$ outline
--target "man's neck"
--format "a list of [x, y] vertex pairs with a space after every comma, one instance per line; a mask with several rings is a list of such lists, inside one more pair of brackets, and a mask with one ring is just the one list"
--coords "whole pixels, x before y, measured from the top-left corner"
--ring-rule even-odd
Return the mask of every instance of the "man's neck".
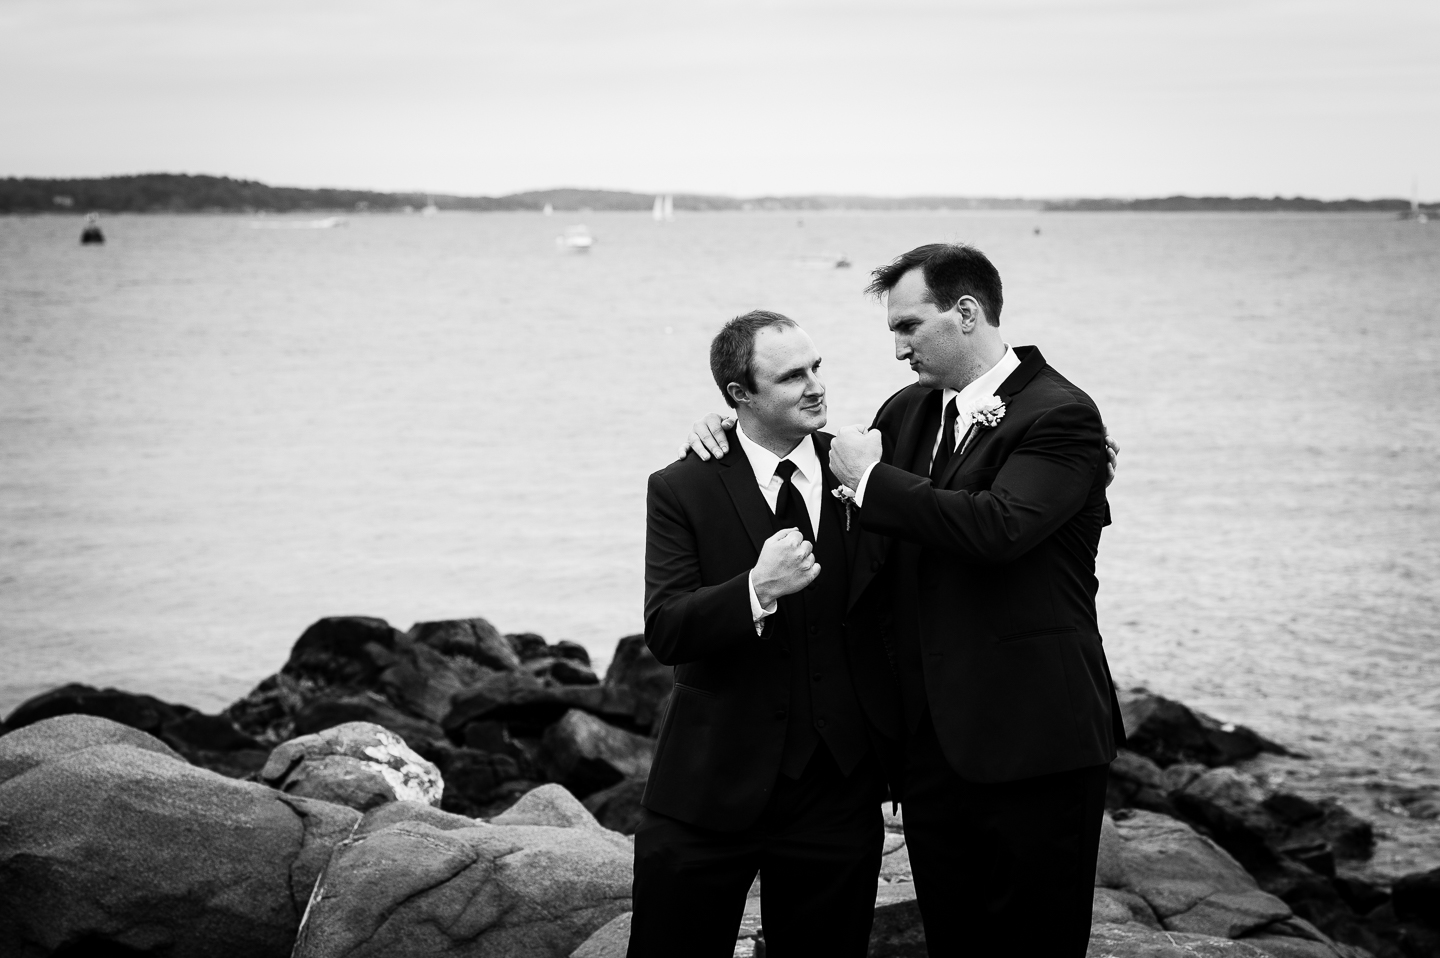
[[993, 342], [988, 340], [976, 344], [977, 348], [970, 361], [952, 377], [946, 380], [943, 385], [947, 388], [960, 392], [973, 382], [994, 368], [1005, 355], [1006, 349], [1004, 341], [996, 337]]
[[754, 415], [747, 415], [747, 410], [742, 409], [737, 412], [738, 424], [749, 439], [782, 459], [788, 456], [803, 440], [808, 433], [797, 437], [790, 435], [778, 435], [770, 431]]

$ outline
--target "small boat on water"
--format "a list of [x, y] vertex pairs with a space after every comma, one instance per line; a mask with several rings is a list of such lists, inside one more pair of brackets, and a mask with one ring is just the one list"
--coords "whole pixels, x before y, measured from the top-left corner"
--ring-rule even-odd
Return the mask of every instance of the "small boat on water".
[[348, 223], [344, 217], [333, 216], [327, 218], [312, 220], [288, 220], [280, 218], [267, 218], [250, 221], [247, 225], [253, 229], [291, 230], [329, 229], [347, 227]]
[[561, 236], [556, 237], [555, 241], [558, 248], [564, 252], [581, 253], [589, 252], [593, 245], [594, 240], [587, 227], [583, 225], [573, 225], [566, 228], [565, 233]]
[[440, 211], [432, 198], [427, 196], [427, 203], [420, 211], [422, 215], [427, 216], [437, 215]]
[[103, 233], [98, 225], [99, 217], [97, 213], [91, 212], [86, 215], [80, 241], [81, 245], [103, 245], [105, 241]]
[[547, 202], [544, 205], [542, 212], [544, 216], [549, 216], [553, 215], [553, 208], [552, 204]]
[[655, 222], [669, 222], [674, 220], [674, 199], [672, 195], [656, 195], [652, 209], [652, 217]]
[[1398, 218], [1402, 220], [1412, 220], [1422, 225], [1429, 223], [1429, 215], [1420, 208], [1418, 197], [1418, 178], [1412, 181], [1412, 197], [1410, 210], [1401, 212]]

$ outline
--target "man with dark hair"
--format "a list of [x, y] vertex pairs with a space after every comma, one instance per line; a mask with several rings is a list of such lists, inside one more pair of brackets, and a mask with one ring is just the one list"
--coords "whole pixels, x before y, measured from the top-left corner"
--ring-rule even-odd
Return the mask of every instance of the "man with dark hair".
[[1095, 563], [1102, 528], [1108, 520], [1104, 428], [1095, 402], [1046, 363], [1036, 347], [1011, 347], [1000, 338], [1000, 275], [978, 249], [935, 243], [915, 249], [876, 271], [869, 292], [884, 296], [898, 360], [908, 361], [918, 380], [886, 401], [870, 430], [848, 426], [832, 442], [830, 463], [839, 481], [854, 490], [862, 527], [890, 541], [886, 563], [894, 568], [897, 652], [907, 733], [903, 795], [906, 836], [931, 955], [1000, 953], [1063, 958], [1087, 953], [1093, 881], [1109, 764], [1124, 733], [1097, 622]]
[[683, 459], [650, 476], [647, 500], [645, 638], [658, 660], [675, 667], [675, 682], [644, 796], [645, 817], [636, 834], [634, 900], [629, 956], [731, 956], [749, 889], [758, 870], [768, 956], [866, 956], [883, 838], [880, 806], [886, 791], [885, 757], [899, 749], [877, 746], [877, 737], [902, 735], [897, 688], [876, 632], [889, 609], [888, 590], [872, 586], [877, 568], [855, 566], [860, 528], [831, 490], [840, 485], [826, 465], [830, 437], [816, 431], [826, 423], [825, 388], [819, 377], [820, 357], [808, 335], [784, 315], [758, 311], [731, 320], [711, 343], [711, 366], [717, 385], [737, 414], [736, 441], [724, 457]]
[[[930, 955], [1084, 956], [1088, 942], [1093, 880], [1108, 768], [1124, 732], [1097, 623], [1095, 563], [1115, 454], [1093, 400], [1047, 364], [1036, 347], [1009, 347], [998, 330], [1003, 293], [999, 272], [981, 252], [969, 246], [930, 243], [875, 271], [868, 292], [885, 297], [897, 360], [908, 361], [918, 380], [885, 401], [870, 430], [847, 426], [830, 442], [831, 471], [853, 494], [863, 535], [855, 564], [877, 566], [891, 594], [890, 646], [900, 681], [905, 733], [904, 767], [896, 793], [903, 803], [906, 839]], [[719, 418], [711, 416], [697, 426], [689, 444], [702, 456], [727, 447]]]

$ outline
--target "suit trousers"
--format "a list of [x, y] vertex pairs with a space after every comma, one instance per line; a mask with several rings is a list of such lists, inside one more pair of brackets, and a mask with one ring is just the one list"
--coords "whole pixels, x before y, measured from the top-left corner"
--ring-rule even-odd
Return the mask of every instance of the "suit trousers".
[[1028, 958], [1084, 958], [1089, 938], [1094, 879], [1109, 765], [1101, 765], [1005, 783], [981, 784], [960, 779], [943, 755], [928, 710], [907, 743], [903, 810], [904, 830], [930, 958]]
[[773, 794], [755, 825], [734, 833], [696, 827], [647, 810], [635, 837], [635, 873], [629, 958], [732, 958], [749, 890], [758, 871], [761, 878], [761, 908], [767, 958], [798, 958], [816, 954], [834, 958], [863, 958], [867, 954], [883, 840], [884, 778], [873, 752], [844, 777], [824, 744], [817, 747], [798, 781], [779, 775]]

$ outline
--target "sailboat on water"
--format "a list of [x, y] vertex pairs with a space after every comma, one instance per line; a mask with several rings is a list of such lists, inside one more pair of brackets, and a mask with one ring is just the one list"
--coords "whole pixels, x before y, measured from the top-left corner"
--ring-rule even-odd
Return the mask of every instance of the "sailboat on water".
[[655, 222], [669, 222], [674, 220], [674, 210], [673, 195], [656, 195], [652, 209], [652, 217]]
[[1412, 197], [1410, 210], [1399, 213], [1399, 218], [1405, 220], [1413, 220], [1420, 224], [1426, 224], [1429, 220], [1428, 214], [1420, 209], [1418, 198], [1418, 177], [1412, 180]]

